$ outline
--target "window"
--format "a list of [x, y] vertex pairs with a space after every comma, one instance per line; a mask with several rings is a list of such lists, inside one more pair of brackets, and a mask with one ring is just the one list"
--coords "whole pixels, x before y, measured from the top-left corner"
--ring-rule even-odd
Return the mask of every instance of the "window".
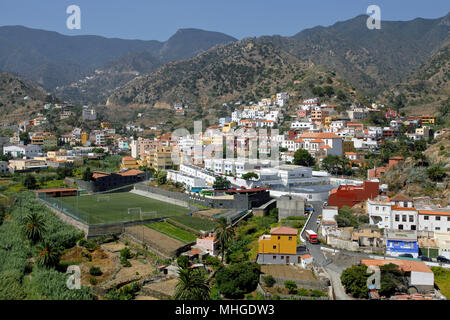
[[429, 216], [424, 216], [424, 220], [429, 220]]
[[276, 249], [276, 245], [275, 246], [274, 244], [273, 249]]
[[382, 209], [383, 213], [386, 209], [386, 207], [383, 207]]
[[273, 260], [276, 260], [276, 256], [273, 256]]
[[403, 230], [403, 226], [401, 223], [398, 227], [399, 230]]
[[281, 256], [281, 260], [284, 260], [284, 256]]
[[407, 222], [407, 215], [402, 215], [402, 222]]
[[289, 240], [292, 240], [292, 237], [289, 237]]
[[399, 215], [395, 215], [395, 221], [398, 222], [400, 221], [400, 216]]
[[435, 219], [436, 221], [440, 221], [441, 219], [441, 217], [440, 216], [436, 216]]
[[412, 225], [411, 228], [411, 230], [416, 230], [416, 226], [414, 225]]
[[409, 222], [414, 222], [414, 217], [415, 216], [411, 215], [409, 217]]
[[376, 210], [377, 211], [379, 211], [379, 207], [377, 205]]
[[440, 227], [435, 227], [435, 231], [440, 231]]
[[280, 240], [280, 236], [278, 236], [278, 240]]

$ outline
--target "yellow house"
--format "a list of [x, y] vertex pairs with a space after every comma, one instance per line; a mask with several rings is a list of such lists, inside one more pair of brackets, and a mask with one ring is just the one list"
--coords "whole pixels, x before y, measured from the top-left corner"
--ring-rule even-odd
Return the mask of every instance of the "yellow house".
[[131, 157], [127, 156], [122, 158], [122, 162], [120, 168], [121, 169], [137, 169], [139, 168], [139, 164], [137, 163], [136, 159], [135, 159]]
[[81, 144], [84, 146], [88, 145], [87, 144], [87, 142], [89, 138], [89, 134], [85, 132], [82, 132], [81, 135]]
[[297, 243], [298, 229], [283, 226], [271, 229], [270, 235], [263, 235], [259, 238], [258, 245], [258, 252], [257, 263], [264, 264], [301, 264], [301, 255], [297, 250]]
[[425, 116], [421, 116], [417, 117], [421, 120], [421, 124], [423, 125], [428, 124], [434, 124], [435, 122], [435, 117], [428, 115], [423, 115]]
[[224, 133], [228, 133], [231, 129], [236, 127], [236, 122], [228, 122], [230, 123], [225, 123], [222, 129], [223, 134]]

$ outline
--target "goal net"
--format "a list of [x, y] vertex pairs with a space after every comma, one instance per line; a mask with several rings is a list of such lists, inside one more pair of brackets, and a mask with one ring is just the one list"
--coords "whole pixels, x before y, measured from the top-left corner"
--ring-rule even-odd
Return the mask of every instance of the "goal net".
[[133, 215], [139, 215], [140, 217], [141, 212], [141, 208], [128, 208], [128, 214]]

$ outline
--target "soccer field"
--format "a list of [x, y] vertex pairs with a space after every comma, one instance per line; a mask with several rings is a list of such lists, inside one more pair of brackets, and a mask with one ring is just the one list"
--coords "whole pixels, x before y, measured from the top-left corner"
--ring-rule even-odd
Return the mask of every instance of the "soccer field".
[[107, 223], [140, 220], [139, 210], [130, 210], [133, 212], [129, 214], [129, 208], [140, 208], [141, 210], [143, 219], [169, 217], [183, 215], [189, 213], [188, 209], [183, 207], [156, 200], [135, 194], [131, 193], [116, 193], [114, 194], [93, 195], [81, 196], [78, 197], [78, 211], [77, 208], [77, 197], [71, 197], [53, 198], [56, 205], [62, 206], [72, 215], [76, 215], [81, 219], [91, 224]]

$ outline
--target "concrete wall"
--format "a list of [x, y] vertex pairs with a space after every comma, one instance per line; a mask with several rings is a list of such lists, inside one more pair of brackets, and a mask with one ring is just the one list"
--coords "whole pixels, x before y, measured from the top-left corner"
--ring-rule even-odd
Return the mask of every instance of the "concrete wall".
[[137, 189], [135, 185], [135, 189], [130, 192], [133, 193], [146, 197], [164, 202], [170, 203], [173, 204], [184, 207], [189, 208], [189, 206], [188, 202], [181, 200], [173, 198], [170, 198], [164, 195], [154, 193], [142, 190]]
[[[300, 256], [301, 255], [277, 254], [260, 254], [259, 252], [256, 263], [261, 264], [269, 264], [267, 265], [273, 264], [282, 265], [286, 264], [287, 257], [289, 257], [289, 264], [294, 264], [299, 265], [298, 260]], [[275, 256], [275, 259], [272, 258]], [[283, 257], [283, 259], [280, 258]]]
[[[322, 290], [327, 289], [330, 284], [330, 282], [329, 281], [321, 280], [307, 280], [293, 279], [274, 277], [275, 281], [276, 281], [275, 285], [278, 285], [284, 287], [284, 282], [288, 280], [291, 281], [295, 282], [297, 284], [298, 288], [315, 289]], [[260, 283], [264, 283], [262, 279], [266, 275], [260, 275]]]
[[331, 246], [336, 248], [341, 249], [352, 251], [356, 251], [359, 250], [359, 246], [358, 243], [352, 241], [344, 240], [332, 236], [328, 236], [327, 241], [327, 243]]
[[277, 207], [279, 210], [279, 221], [284, 218], [291, 216], [305, 216], [305, 207], [306, 199], [302, 197], [285, 195], [277, 199]]

